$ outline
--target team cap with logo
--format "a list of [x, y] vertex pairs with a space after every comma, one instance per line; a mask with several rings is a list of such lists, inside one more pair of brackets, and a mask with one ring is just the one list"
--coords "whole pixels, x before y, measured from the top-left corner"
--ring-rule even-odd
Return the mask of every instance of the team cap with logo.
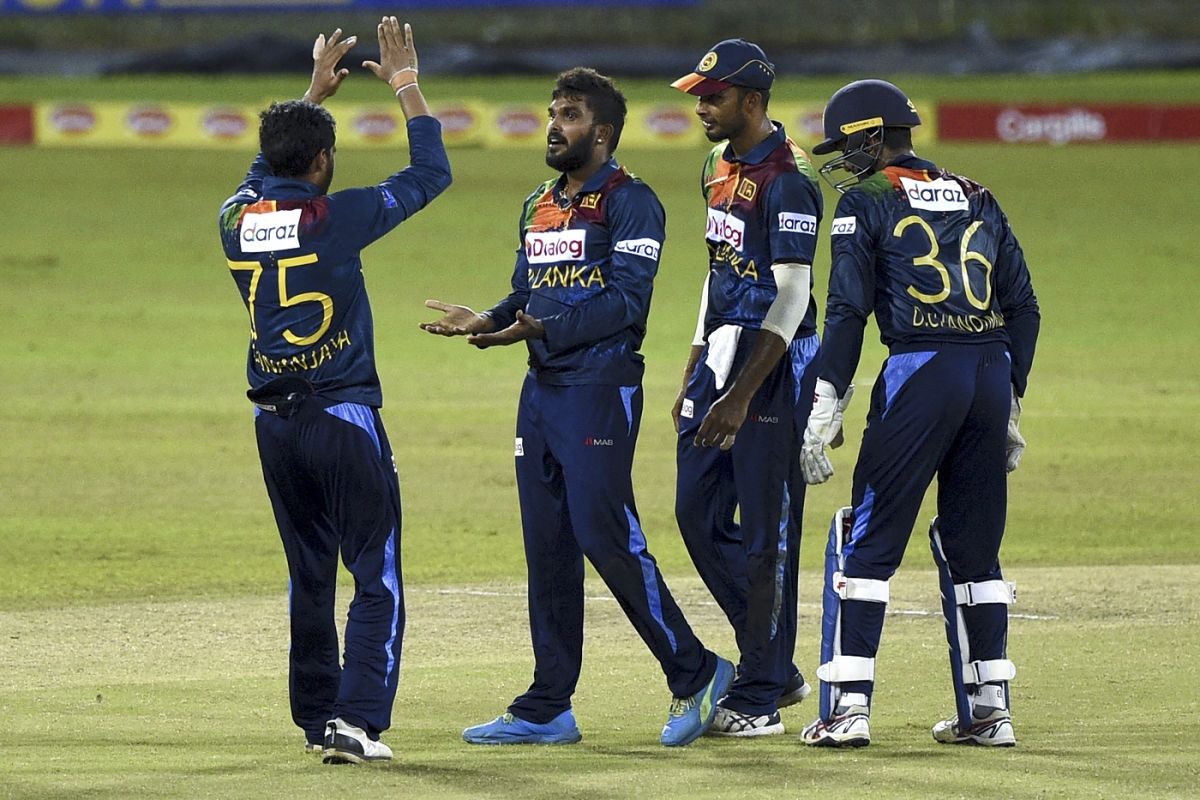
[[732, 86], [738, 86], [760, 90], [770, 90], [775, 75], [774, 66], [767, 58], [764, 51], [756, 44], [739, 38], [724, 40], [715, 45], [701, 60], [694, 71], [673, 82], [672, 87], [693, 95], [704, 96], [718, 93]]
[[827, 104], [823, 114], [823, 127], [826, 138], [811, 149], [814, 154], [823, 155], [835, 151], [847, 136], [858, 131], [878, 127], [913, 127], [921, 125], [921, 121], [914, 105], [898, 87], [886, 81], [875, 79], [866, 79], [850, 83], [835, 92]]

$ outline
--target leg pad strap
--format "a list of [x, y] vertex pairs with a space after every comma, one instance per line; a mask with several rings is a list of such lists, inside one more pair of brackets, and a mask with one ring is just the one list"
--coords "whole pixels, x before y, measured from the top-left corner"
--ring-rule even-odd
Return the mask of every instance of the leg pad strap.
[[846, 577], [840, 571], [833, 574], [833, 586], [839, 597], [843, 600], [851, 600], [882, 603], [889, 603], [889, 582], [885, 580]]
[[1010, 605], [1016, 602], [1016, 590], [1015, 583], [1002, 580], [991, 580], [981, 582], [954, 584], [955, 603], [960, 606], [973, 606], [983, 604], [1001, 604]]
[[838, 683], [854, 681], [874, 681], [874, 672], [875, 658], [843, 655], [834, 655], [832, 660], [821, 665], [817, 671], [818, 679], [828, 683]]
[[979, 684], [1002, 681], [1008, 681], [1014, 678], [1016, 674], [1015, 664], [1007, 659], [994, 659], [996, 660], [976, 661], [970, 662], [963, 665], [963, 684]]

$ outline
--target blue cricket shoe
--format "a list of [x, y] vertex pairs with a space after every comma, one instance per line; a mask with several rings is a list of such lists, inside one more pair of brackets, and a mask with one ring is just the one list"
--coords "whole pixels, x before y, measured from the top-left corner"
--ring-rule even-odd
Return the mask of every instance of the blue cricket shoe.
[[571, 709], [567, 709], [549, 722], [542, 724], [525, 721], [510, 713], [506, 713], [490, 722], [468, 728], [463, 733], [463, 740], [471, 744], [494, 745], [517, 744], [544, 744], [549, 745], [572, 744], [579, 742], [582, 738]]
[[700, 691], [690, 697], [674, 698], [660, 738], [661, 743], [666, 746], [686, 746], [706, 732], [713, 723], [716, 713], [719, 699], [725, 695], [733, 681], [735, 674], [734, 666], [725, 659], [718, 657], [713, 677]]

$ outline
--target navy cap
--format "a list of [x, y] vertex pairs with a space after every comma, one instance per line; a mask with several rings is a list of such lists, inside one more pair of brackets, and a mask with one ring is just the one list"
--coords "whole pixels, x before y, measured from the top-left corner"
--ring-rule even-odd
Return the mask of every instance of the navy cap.
[[687, 93], [699, 96], [714, 94], [732, 86], [738, 86], [761, 90], [770, 90], [775, 75], [774, 66], [767, 58], [765, 52], [757, 45], [739, 38], [720, 41], [701, 60], [694, 71], [673, 82], [671, 86]]
[[839, 89], [831, 98], [825, 108], [823, 116], [823, 128], [826, 139], [811, 149], [814, 154], [823, 155], [838, 149], [841, 141], [854, 132], [877, 127], [914, 127], [920, 125], [921, 121], [914, 105], [898, 87], [886, 81], [875, 79], [868, 79], [853, 82]]

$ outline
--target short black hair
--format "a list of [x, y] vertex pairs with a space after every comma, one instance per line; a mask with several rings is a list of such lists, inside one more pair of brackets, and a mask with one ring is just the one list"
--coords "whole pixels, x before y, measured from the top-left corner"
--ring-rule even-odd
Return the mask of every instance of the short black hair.
[[626, 98], [616, 87], [611, 79], [590, 68], [578, 67], [563, 72], [558, 76], [551, 99], [558, 99], [563, 97], [582, 98], [590, 109], [596, 122], [612, 126], [610, 154], [617, 149], [627, 112]]
[[771, 91], [768, 89], [758, 89], [746, 87], [736, 86], [739, 103], [742, 102], [748, 93], [755, 92], [759, 93], [761, 97], [762, 110], [766, 111], [769, 105]]
[[912, 129], [908, 127], [894, 126], [886, 126], [883, 130], [883, 140], [884, 146], [892, 150], [908, 150], [912, 149]]
[[331, 114], [321, 106], [301, 99], [273, 103], [260, 114], [259, 140], [261, 153], [275, 175], [281, 177], [295, 177], [306, 174], [312, 162], [321, 151], [333, 149], [335, 142], [335, 122]]

